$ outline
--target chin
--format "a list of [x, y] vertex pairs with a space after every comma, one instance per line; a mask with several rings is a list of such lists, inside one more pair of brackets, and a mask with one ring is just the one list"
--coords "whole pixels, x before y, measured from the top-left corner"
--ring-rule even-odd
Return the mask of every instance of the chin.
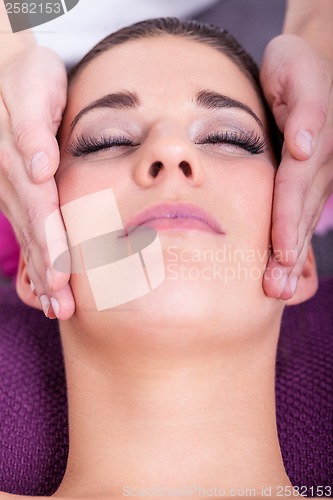
[[112, 308], [99, 312], [82, 301], [76, 312], [77, 341], [89, 347], [89, 352], [100, 348], [107, 356], [107, 352], [117, 352], [118, 346], [126, 356], [140, 353], [150, 360], [164, 358], [168, 365], [174, 361], [207, 355], [215, 355], [222, 349], [255, 341], [264, 341], [268, 331], [280, 319], [279, 308], [279, 301], [273, 301], [265, 296], [258, 284], [238, 281], [227, 283], [211, 280], [172, 279], [167, 276], [163, 283], [155, 289], [139, 298]]
[[239, 295], [235, 289], [235, 283], [232, 292], [229, 286], [216, 281], [200, 279], [173, 279], [168, 275], [161, 285], [144, 296], [113, 309], [121, 311], [128, 325], [137, 326], [142, 330], [157, 332], [174, 330], [185, 334], [189, 332], [192, 336], [196, 331], [204, 336], [210, 332], [216, 332], [222, 324], [231, 326], [235, 321], [241, 304], [242, 309], [246, 307], [243, 301], [238, 300]]

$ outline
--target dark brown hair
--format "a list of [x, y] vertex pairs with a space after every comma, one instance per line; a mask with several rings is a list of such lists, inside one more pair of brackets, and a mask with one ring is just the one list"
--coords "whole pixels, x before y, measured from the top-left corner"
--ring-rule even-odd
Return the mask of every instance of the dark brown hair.
[[248, 78], [254, 87], [264, 106], [267, 118], [272, 149], [278, 162], [280, 161], [281, 155], [282, 137], [268, 108], [264, 98], [260, 84], [258, 67], [251, 57], [238, 42], [235, 38], [226, 31], [212, 25], [203, 24], [196, 21], [182, 21], [176, 18], [158, 18], [142, 21], [114, 32], [101, 41], [85, 55], [81, 61], [71, 69], [68, 76], [70, 84], [82, 69], [98, 56], [115, 46], [131, 41], [144, 38], [151, 38], [168, 35], [191, 39], [200, 43], [205, 44], [221, 52], [233, 61], [238, 67]]
[[145, 38], [156, 37], [162, 36], [167, 34], [184, 38], [189, 38], [201, 43], [208, 45], [217, 50], [223, 53], [235, 62], [246, 75], [254, 82], [258, 82], [258, 68], [250, 56], [233, 37], [227, 31], [211, 25], [204, 24], [194, 21], [182, 21], [176, 18], [157, 18], [143, 21], [121, 29], [116, 32], [109, 35], [101, 41], [85, 55], [81, 61], [72, 69], [69, 75], [70, 80], [84, 67], [91, 61], [101, 54], [115, 46], [134, 40]]

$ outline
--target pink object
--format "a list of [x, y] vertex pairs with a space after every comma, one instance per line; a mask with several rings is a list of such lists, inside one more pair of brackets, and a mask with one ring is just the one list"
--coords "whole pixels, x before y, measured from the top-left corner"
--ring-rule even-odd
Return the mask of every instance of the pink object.
[[315, 234], [322, 235], [329, 231], [329, 230], [333, 230], [333, 195], [331, 195], [327, 202], [317, 225], [315, 232]]
[[16, 276], [19, 254], [19, 246], [16, 240], [14, 232], [9, 222], [4, 215], [0, 212], [0, 274], [6, 277], [13, 278]]
[[187, 228], [194, 229], [199, 229], [214, 232], [219, 234], [224, 233], [215, 217], [204, 209], [197, 205], [192, 203], [176, 202], [172, 203], [162, 203], [151, 206], [138, 213], [131, 219], [124, 224], [127, 233], [139, 226], [145, 225], [153, 227], [157, 229], [178, 229], [182, 230]]

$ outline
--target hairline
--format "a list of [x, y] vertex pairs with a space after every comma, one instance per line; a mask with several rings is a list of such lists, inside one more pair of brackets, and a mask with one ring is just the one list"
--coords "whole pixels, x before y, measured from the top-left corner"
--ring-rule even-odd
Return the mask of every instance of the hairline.
[[[216, 29], [216, 36], [218, 31], [225, 38], [224, 43], [229, 43], [231, 39], [241, 48], [243, 54], [228, 53], [227, 47], [222, 48], [212, 37], [205, 38], [196, 32], [183, 31], [177, 33], [159, 30], [157, 28], [153, 31], [148, 31], [135, 34], [131, 38], [122, 40], [119, 36], [119, 40], [113, 43], [113, 38], [117, 37], [119, 33], [150, 21], [152, 22], [155, 20], [149, 20], [140, 22], [122, 29], [110, 34], [94, 46], [74, 67], [70, 69], [68, 76], [70, 85], [82, 71], [92, 62], [99, 57], [113, 48], [132, 42], [139, 40], [170, 37], [192, 41], [210, 47], [223, 55], [233, 62], [252, 84], [258, 95], [262, 95], [257, 73], [257, 69], [256, 65], [238, 42], [225, 30], [210, 26], [211, 30]], [[180, 26], [191, 25], [201, 27], [206, 25], [193, 21], [180, 22]], [[246, 63], [242, 57], [248, 58]], [[177, 20], [172, 18], [170, 20]], [[251, 68], [245, 65], [251, 66]]]

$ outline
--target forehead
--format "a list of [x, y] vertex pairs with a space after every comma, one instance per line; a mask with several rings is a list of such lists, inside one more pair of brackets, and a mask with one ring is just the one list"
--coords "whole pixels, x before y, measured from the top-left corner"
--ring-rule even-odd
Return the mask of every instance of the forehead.
[[81, 70], [70, 86], [69, 95], [69, 107], [73, 113], [78, 113], [82, 108], [101, 96], [121, 90], [135, 91], [146, 104], [153, 103], [154, 107], [174, 104], [176, 109], [180, 101], [188, 100], [202, 88], [209, 88], [245, 103], [252, 107], [257, 114], [263, 118], [263, 107], [252, 83], [234, 62], [224, 54], [206, 44], [173, 35], [165, 35], [160, 37], [145, 38], [128, 42], [114, 47], [106, 51], [97, 57]]

